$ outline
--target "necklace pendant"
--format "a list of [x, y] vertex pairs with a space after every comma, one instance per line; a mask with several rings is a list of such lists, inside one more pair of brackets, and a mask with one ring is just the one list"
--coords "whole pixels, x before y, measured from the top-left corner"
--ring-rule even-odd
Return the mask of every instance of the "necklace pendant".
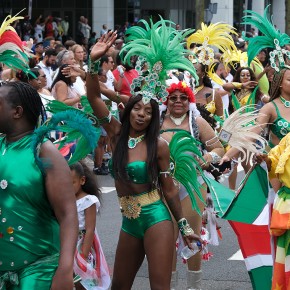
[[135, 148], [137, 144], [143, 141], [144, 139], [145, 134], [142, 135], [135, 138], [129, 136], [128, 143], [128, 148], [131, 149]]
[[281, 96], [280, 95], [280, 99], [283, 104], [286, 108], [290, 108], [290, 101], [288, 100], [287, 100]]
[[137, 144], [137, 143], [135, 138], [130, 138], [128, 141], [128, 148], [131, 149], [135, 148]]

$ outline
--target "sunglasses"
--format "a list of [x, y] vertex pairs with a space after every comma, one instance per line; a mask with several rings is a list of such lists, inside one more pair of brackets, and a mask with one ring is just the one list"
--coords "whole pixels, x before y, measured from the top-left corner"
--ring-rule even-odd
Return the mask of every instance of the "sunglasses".
[[188, 97], [186, 95], [182, 95], [180, 96], [169, 96], [168, 99], [169, 101], [174, 103], [178, 101], [176, 100], [181, 100], [179, 101], [184, 102], [188, 101]]

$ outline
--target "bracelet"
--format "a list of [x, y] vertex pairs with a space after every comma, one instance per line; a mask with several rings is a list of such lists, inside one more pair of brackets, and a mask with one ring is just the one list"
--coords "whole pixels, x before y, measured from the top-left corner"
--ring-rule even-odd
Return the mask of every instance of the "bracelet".
[[185, 218], [181, 218], [177, 223], [179, 229], [183, 237], [184, 236], [189, 236], [193, 234], [194, 234], [194, 232], [192, 228], [190, 226], [188, 222]]
[[237, 89], [242, 89], [242, 83], [236, 82], [232, 82], [232, 85]]
[[98, 74], [100, 63], [100, 59], [93, 61], [92, 62], [90, 57], [89, 56], [88, 65], [88, 73], [92, 75], [94, 75]]
[[221, 159], [221, 158], [216, 152], [212, 151], [208, 153], [210, 155], [212, 159], [211, 163], [215, 163], [214, 164], [219, 162]]
[[100, 125], [107, 123], [110, 123], [112, 118], [112, 115], [110, 111], [108, 115], [108, 116], [98, 119], [99, 126]]

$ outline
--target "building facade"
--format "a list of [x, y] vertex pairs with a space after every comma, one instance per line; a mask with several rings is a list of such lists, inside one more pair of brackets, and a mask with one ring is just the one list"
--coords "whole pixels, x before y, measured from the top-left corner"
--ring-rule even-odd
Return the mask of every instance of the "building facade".
[[40, 15], [46, 16], [50, 15], [62, 18], [68, 15], [70, 23], [70, 35], [75, 37], [77, 23], [81, 15], [87, 17], [92, 27], [92, 31], [94, 31], [99, 35], [102, 25], [106, 23], [109, 29], [115, 29], [116, 25], [123, 26], [127, 22], [131, 23], [136, 22], [142, 18], [148, 19], [150, 16], [154, 19], [158, 19], [158, 14], [179, 24], [181, 28], [193, 28], [198, 29], [201, 22], [213, 22], [222, 21], [243, 29], [240, 24], [244, 9], [251, 9], [261, 14], [266, 6], [271, 3], [271, 10], [273, 12], [273, 20], [278, 29], [283, 33], [285, 30], [285, 0], [241, 0], [158, 0], [60, 0], [0, 0], [0, 16], [1, 18], [10, 13], [14, 14], [26, 8], [22, 15], [28, 14], [29, 2], [32, 6], [32, 12], [31, 19], [33, 24], [34, 20]]

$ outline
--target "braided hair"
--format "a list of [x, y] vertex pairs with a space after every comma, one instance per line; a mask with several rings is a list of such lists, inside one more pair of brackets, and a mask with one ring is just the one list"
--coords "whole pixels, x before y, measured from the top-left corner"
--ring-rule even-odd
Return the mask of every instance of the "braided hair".
[[1, 87], [7, 88], [7, 92], [6, 99], [9, 104], [15, 107], [20, 106], [23, 108], [23, 112], [27, 118], [30, 124], [36, 127], [41, 117], [41, 124], [47, 119], [46, 115], [45, 110], [40, 97], [38, 93], [30, 84], [18, 81], [19, 82], [13, 82], [3, 83]]
[[274, 74], [273, 80], [271, 84], [270, 92], [269, 93], [270, 97], [270, 101], [271, 101], [279, 97], [281, 93], [280, 90], [280, 88], [285, 72], [289, 69], [285, 68], [279, 72]]

